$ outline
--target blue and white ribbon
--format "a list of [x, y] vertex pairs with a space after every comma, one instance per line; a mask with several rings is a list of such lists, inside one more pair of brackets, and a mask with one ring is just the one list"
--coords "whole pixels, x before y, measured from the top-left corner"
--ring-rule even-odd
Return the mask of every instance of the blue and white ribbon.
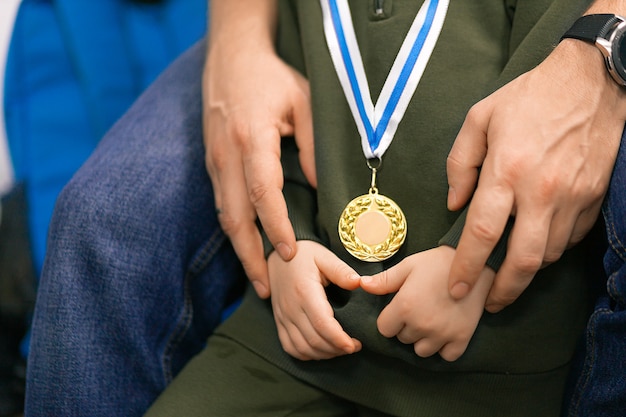
[[381, 158], [391, 143], [400, 122], [423, 74], [442, 29], [450, 0], [427, 0], [417, 14], [388, 75], [376, 104], [373, 104], [347, 0], [321, 0], [325, 34], [331, 57], [361, 137], [363, 151], [367, 159]]

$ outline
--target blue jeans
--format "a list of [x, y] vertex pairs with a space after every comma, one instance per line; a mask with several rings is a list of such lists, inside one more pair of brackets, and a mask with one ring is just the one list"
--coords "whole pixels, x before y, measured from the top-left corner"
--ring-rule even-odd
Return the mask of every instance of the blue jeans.
[[564, 411], [568, 417], [609, 417], [622, 416], [626, 411], [626, 134], [624, 134], [606, 200], [603, 207], [603, 211], [606, 227], [608, 246], [604, 259], [606, 286], [598, 298], [594, 311], [588, 322], [581, 359], [573, 373], [572, 384]]
[[26, 416], [136, 416], [142, 414], [188, 360], [202, 349], [208, 336], [219, 322], [221, 313], [233, 292], [245, 278], [231, 247], [216, 219], [211, 184], [204, 167], [201, 113], [201, 74], [206, 45], [198, 44], [171, 66], [110, 131], [92, 156], [69, 183], [58, 199], [49, 234], [48, 253], [43, 270], [34, 317], [31, 352], [28, 362]]

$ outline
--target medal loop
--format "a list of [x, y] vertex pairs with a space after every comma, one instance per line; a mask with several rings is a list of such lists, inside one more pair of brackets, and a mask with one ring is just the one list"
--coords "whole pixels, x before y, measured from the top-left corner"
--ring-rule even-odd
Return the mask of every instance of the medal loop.
[[368, 168], [372, 171], [371, 186], [370, 184], [369, 194], [378, 194], [378, 190], [376, 184], [377, 171], [381, 168], [382, 164], [382, 160], [381, 156], [376, 158], [370, 159], [367, 160], [367, 164]]

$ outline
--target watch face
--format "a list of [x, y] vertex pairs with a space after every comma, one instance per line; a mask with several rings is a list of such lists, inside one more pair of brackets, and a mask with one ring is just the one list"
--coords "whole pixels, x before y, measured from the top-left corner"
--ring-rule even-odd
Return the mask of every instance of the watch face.
[[612, 61], [614, 70], [620, 78], [626, 82], [626, 29], [622, 28], [616, 35], [613, 42], [613, 57]]

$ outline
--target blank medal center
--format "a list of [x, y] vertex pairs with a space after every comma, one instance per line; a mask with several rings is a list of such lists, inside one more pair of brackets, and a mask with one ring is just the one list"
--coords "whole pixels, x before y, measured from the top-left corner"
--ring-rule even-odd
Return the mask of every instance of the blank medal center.
[[355, 234], [364, 244], [372, 246], [382, 243], [388, 238], [390, 231], [390, 221], [381, 211], [372, 210], [362, 214], [357, 218], [355, 226]]

